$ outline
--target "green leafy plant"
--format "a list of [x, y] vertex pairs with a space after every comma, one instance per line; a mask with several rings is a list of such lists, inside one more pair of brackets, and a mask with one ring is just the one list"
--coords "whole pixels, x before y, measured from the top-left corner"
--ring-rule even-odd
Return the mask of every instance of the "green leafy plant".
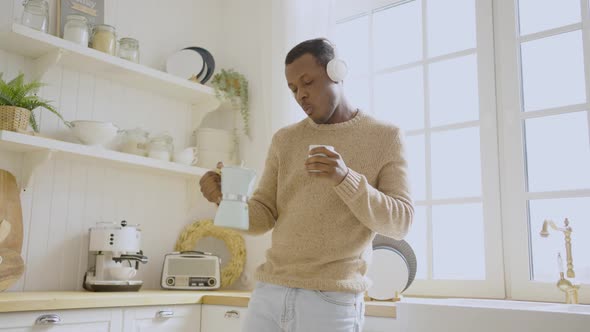
[[211, 84], [215, 91], [217, 98], [221, 100], [229, 100], [235, 108], [239, 108], [242, 118], [244, 127], [243, 129], [245, 134], [249, 137], [249, 110], [248, 87], [248, 80], [241, 74], [232, 69], [227, 70], [223, 69], [220, 72], [214, 75]]
[[56, 115], [65, 123], [66, 122], [58, 111], [51, 105], [49, 100], [39, 98], [36, 94], [38, 92], [39, 88], [46, 85], [36, 80], [25, 84], [23, 72], [10, 81], [6, 82], [2, 77], [4, 73], [0, 73], [0, 106], [11, 106], [23, 108], [31, 111], [29, 122], [35, 132], [39, 132], [38, 124], [33, 111], [34, 110], [40, 107], [45, 109]]

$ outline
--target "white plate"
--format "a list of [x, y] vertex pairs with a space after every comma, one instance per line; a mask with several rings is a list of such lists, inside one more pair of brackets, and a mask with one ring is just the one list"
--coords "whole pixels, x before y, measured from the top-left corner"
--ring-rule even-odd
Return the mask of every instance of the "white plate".
[[409, 271], [408, 266], [403, 256], [397, 251], [387, 247], [374, 248], [373, 255], [373, 259], [370, 267], [368, 271], [368, 276], [373, 283], [371, 287], [368, 291], [368, 294], [371, 298], [379, 300], [388, 300], [392, 299], [402, 292], [407, 284], [409, 279]]
[[199, 80], [205, 75], [206, 71], [204, 60], [200, 53], [196, 51], [188, 49], [184, 49], [174, 53], [167, 58], [166, 65], [166, 72], [184, 79], [189, 79], [193, 76], [199, 76]]
[[414, 280], [417, 268], [416, 256], [411, 247], [406, 241], [400, 241], [378, 234], [373, 241], [373, 258], [367, 273], [368, 278], [372, 281], [372, 285], [367, 292], [368, 296], [374, 299], [381, 300], [391, 300], [408, 288]]

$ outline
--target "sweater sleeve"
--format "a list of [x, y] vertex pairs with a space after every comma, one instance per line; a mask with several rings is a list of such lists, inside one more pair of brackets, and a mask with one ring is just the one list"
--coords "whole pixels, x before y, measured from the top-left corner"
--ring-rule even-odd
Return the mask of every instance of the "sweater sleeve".
[[351, 169], [341, 183], [333, 188], [339, 196], [351, 210], [358, 220], [368, 228], [377, 233], [400, 240], [406, 235], [413, 220], [414, 210], [408, 187], [407, 172], [407, 163], [404, 156], [404, 147], [401, 133], [397, 130], [390, 150], [390, 156], [379, 172], [376, 188], [370, 185], [365, 176]]
[[278, 166], [279, 164], [275, 139], [274, 136], [266, 160], [264, 170], [257, 187], [248, 202], [249, 212], [249, 228], [247, 233], [255, 235], [263, 234], [273, 228], [278, 217], [276, 200], [277, 194], [277, 184]]

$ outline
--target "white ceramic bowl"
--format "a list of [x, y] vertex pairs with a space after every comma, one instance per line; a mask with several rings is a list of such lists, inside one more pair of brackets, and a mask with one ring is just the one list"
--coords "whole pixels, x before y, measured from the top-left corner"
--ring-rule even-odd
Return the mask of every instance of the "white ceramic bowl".
[[117, 126], [109, 122], [82, 120], [79, 120], [70, 122], [72, 131], [75, 137], [85, 144], [92, 146], [104, 146], [112, 141], [116, 136], [119, 130]]

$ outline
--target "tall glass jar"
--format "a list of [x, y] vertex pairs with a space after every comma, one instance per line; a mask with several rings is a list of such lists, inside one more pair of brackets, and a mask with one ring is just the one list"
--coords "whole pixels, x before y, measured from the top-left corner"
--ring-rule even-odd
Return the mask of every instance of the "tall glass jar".
[[123, 131], [123, 140], [120, 149], [123, 152], [143, 156], [148, 156], [148, 151], [149, 133], [141, 127], [136, 127], [138, 128]]
[[132, 38], [122, 38], [119, 40], [118, 55], [119, 57], [130, 61], [135, 63], [139, 63], [139, 43], [136, 39]]
[[111, 55], [115, 55], [116, 45], [116, 31], [114, 27], [109, 25], [102, 24], [94, 26], [91, 39], [91, 46], [92, 48]]
[[148, 156], [152, 158], [168, 161], [170, 161], [174, 150], [173, 143], [173, 138], [165, 133], [155, 137], [150, 140], [149, 145], [148, 152]]
[[48, 32], [49, 20], [49, 6], [46, 0], [25, 0], [23, 3], [24, 9], [21, 18], [21, 23], [24, 25], [39, 31], [46, 33]]
[[68, 40], [83, 46], [88, 46], [89, 38], [88, 25], [88, 21], [86, 17], [79, 15], [68, 15], [66, 18], [66, 22], [64, 26], [63, 39]]

